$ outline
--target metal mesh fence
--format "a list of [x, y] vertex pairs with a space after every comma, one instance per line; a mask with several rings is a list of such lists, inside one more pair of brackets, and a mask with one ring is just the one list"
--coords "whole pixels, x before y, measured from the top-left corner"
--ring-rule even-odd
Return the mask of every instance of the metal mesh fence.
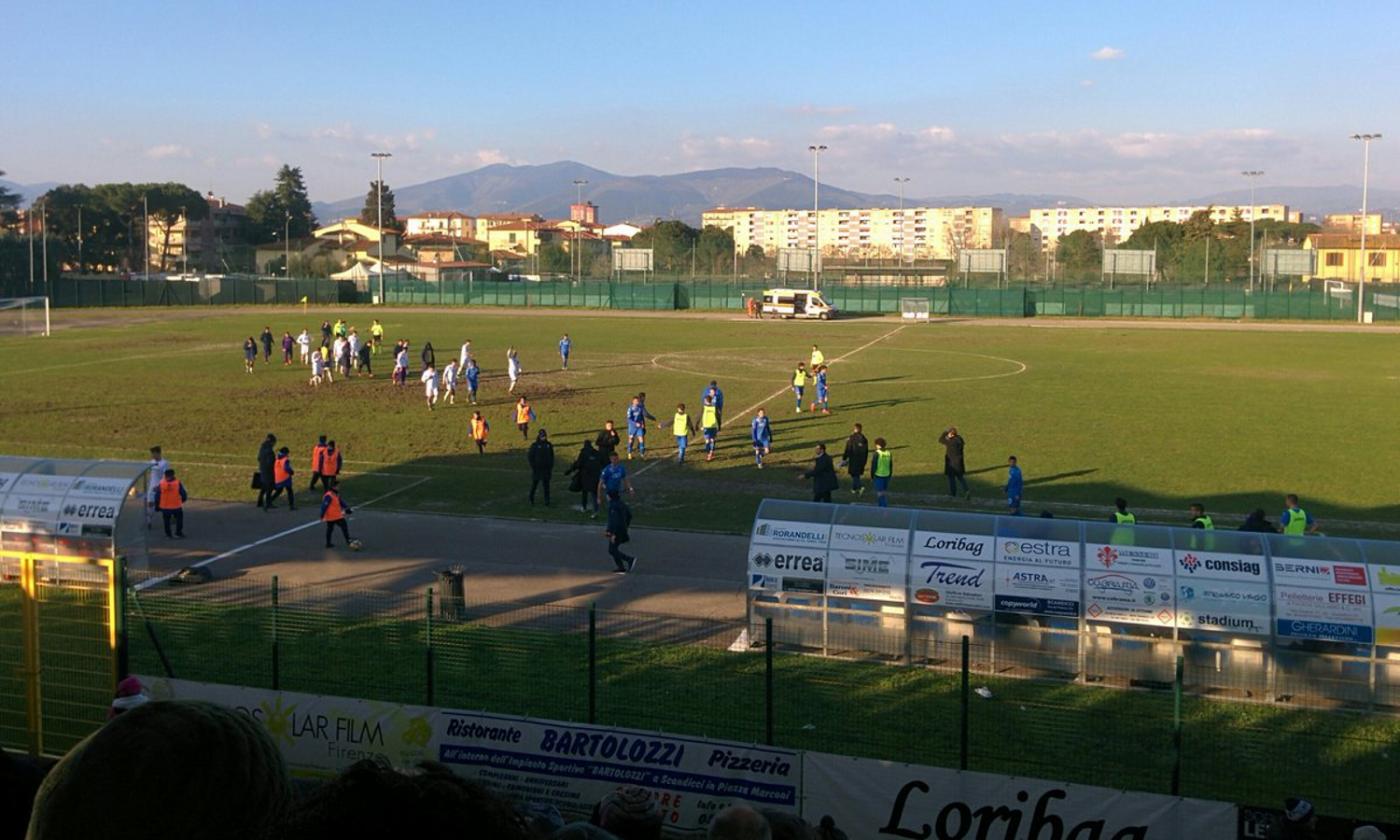
[[164, 586], [128, 599], [132, 670], [189, 679], [639, 728], [900, 761], [1266, 805], [1298, 793], [1315, 798], [1324, 812], [1374, 819], [1400, 818], [1390, 787], [1400, 735], [1400, 719], [1389, 714], [1346, 712], [1211, 697], [1204, 685], [1193, 686], [1186, 662], [1167, 661], [1162, 681], [1141, 679], [1152, 653], [1121, 646], [1080, 666], [1041, 643], [1021, 649], [1009, 641], [968, 643], [965, 669], [961, 637], [873, 654], [887, 638], [878, 624], [833, 622], [825, 634], [831, 657], [794, 653], [784, 639], [803, 637], [791, 628], [756, 623], [741, 641], [742, 623], [552, 605], [444, 602], [438, 593], [378, 593], [230, 580], [190, 587]]

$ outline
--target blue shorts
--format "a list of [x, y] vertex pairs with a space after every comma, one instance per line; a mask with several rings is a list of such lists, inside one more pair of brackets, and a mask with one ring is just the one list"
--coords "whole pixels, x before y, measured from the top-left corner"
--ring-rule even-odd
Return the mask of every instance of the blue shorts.
[[822, 402], [828, 401], [828, 391], [825, 389], [819, 389], [817, 392], [817, 401]]
[[714, 440], [718, 431], [717, 427], [712, 427], [701, 430], [706, 440]]
[[804, 387], [793, 385], [792, 389], [798, 397], [802, 396], [804, 391]]
[[872, 485], [877, 493], [884, 492], [887, 490], [891, 477], [887, 476], [883, 477], [872, 477]]
[[645, 425], [636, 425], [628, 423], [628, 437], [644, 437], [645, 433]]

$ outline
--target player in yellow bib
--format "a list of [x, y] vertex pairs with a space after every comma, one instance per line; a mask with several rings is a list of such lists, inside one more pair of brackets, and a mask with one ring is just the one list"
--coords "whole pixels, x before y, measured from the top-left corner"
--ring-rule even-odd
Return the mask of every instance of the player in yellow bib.
[[794, 370], [791, 387], [795, 395], [796, 407], [796, 413], [802, 413], [803, 396], [808, 377], [806, 368], [803, 362], [799, 362]]

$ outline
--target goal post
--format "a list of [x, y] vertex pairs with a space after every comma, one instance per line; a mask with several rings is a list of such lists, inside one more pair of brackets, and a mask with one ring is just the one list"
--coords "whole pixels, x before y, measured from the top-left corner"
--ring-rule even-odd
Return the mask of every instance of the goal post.
[[906, 297], [900, 299], [900, 309], [902, 321], [921, 321], [926, 322], [930, 321], [931, 301], [926, 297]]
[[50, 332], [50, 304], [49, 297], [0, 298], [0, 335], [37, 335], [48, 336]]

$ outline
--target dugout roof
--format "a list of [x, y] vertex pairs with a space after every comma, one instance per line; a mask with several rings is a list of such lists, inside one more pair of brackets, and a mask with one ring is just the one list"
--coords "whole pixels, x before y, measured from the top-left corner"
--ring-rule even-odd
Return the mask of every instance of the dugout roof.
[[149, 465], [141, 462], [105, 460], [73, 460], [8, 456], [0, 456], [0, 548], [8, 552], [110, 558], [124, 554], [129, 568], [144, 569], [147, 563], [145, 516], [146, 481]]

